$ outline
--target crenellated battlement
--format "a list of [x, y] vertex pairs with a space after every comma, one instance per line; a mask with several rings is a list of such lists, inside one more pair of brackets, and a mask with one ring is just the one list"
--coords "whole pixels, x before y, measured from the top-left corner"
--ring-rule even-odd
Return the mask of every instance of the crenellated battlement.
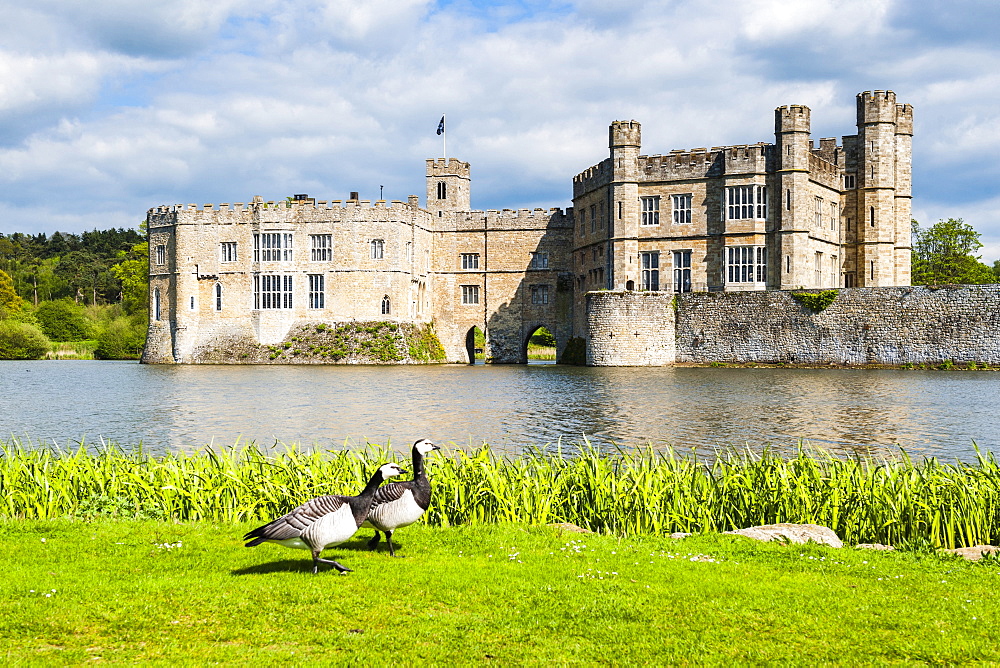
[[611, 180], [612, 176], [612, 160], [606, 159], [596, 165], [592, 166], [573, 177], [573, 193], [575, 197], [608, 184]]
[[609, 132], [609, 146], [611, 149], [625, 147], [637, 147], [641, 146], [641, 124], [633, 119], [629, 121], [615, 121], [610, 125]]
[[775, 109], [775, 134], [790, 132], [810, 132], [810, 121], [811, 111], [809, 107], [804, 105], [785, 105]]
[[426, 159], [427, 176], [431, 177], [450, 176], [470, 177], [470, 163], [459, 160], [455, 158], [440, 158], [436, 159]]
[[675, 150], [665, 155], [639, 156], [641, 170], [646, 180], [684, 179], [717, 177], [727, 173], [763, 173], [770, 170], [773, 156], [773, 144], [759, 142], [754, 144]]
[[833, 162], [829, 161], [815, 152], [809, 153], [809, 163], [810, 179], [820, 184], [839, 191], [841, 188], [841, 169]]
[[857, 97], [857, 122], [859, 126], [876, 123], [896, 123], [896, 94], [890, 90], [863, 91]]

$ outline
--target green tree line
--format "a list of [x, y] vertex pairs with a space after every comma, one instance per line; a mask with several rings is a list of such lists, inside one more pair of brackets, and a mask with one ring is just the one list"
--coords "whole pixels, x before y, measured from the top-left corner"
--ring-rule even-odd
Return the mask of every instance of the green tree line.
[[61, 356], [110, 359], [133, 359], [139, 356], [144, 345], [148, 314], [148, 247], [143, 230], [121, 228], [72, 234], [56, 232], [51, 235], [0, 234], [0, 359], [36, 359], [48, 356]]

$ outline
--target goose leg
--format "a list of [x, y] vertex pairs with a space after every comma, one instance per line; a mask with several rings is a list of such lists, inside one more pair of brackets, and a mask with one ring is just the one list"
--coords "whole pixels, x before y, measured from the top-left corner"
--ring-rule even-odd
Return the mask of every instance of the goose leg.
[[314, 575], [318, 573], [318, 567], [320, 563], [328, 564], [333, 566], [341, 573], [353, 572], [353, 571], [334, 560], [330, 559], [323, 559], [317, 555], [313, 557], [314, 564], [313, 573]]
[[372, 550], [376, 549], [380, 541], [380, 536], [381, 538], [380, 531], [376, 530], [372, 539], [367, 543], [367, 547]]
[[390, 556], [395, 557], [394, 551], [394, 547], [392, 541], [392, 530], [384, 532], [386, 533], [386, 538], [390, 554]]

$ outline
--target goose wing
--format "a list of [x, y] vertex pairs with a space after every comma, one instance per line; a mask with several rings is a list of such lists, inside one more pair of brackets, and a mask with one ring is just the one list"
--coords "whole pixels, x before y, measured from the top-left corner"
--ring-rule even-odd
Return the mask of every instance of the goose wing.
[[383, 485], [376, 490], [371, 507], [373, 509], [380, 505], [390, 503], [399, 500], [407, 490], [412, 488], [412, 481], [406, 481], [402, 482], [394, 482]]
[[349, 502], [348, 497], [338, 496], [323, 496], [310, 500], [286, 514], [267, 524], [250, 531], [244, 536], [244, 540], [255, 540], [255, 544], [268, 540], [277, 541], [286, 540], [299, 537], [308, 527], [321, 518], [336, 511]]

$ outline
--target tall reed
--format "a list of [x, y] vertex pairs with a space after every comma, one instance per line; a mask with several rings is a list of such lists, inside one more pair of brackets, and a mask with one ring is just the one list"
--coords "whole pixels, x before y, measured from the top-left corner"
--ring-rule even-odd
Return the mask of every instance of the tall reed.
[[[925, 543], [948, 547], [994, 542], [1000, 537], [1000, 469], [992, 454], [979, 454], [975, 463], [943, 463], [932, 457], [920, 460], [845, 458], [803, 448], [788, 459], [768, 450], [760, 454], [731, 452], [711, 459], [651, 448], [605, 453], [583, 442], [571, 452], [532, 450], [516, 457], [500, 456], [487, 446], [435, 455], [427, 464], [435, 495], [426, 520], [435, 525], [512, 521], [536, 524], [570, 522], [595, 531], [623, 535], [721, 531], [775, 522], [816, 523], [831, 527], [847, 542], [879, 542], [897, 545]], [[313, 496], [356, 492], [379, 462], [406, 460], [404, 455], [379, 446], [339, 451], [315, 451], [292, 447], [270, 450], [248, 445], [158, 456], [109, 445], [92, 454], [83, 446], [71, 451], [25, 447], [16, 439], [0, 444], [0, 518], [89, 517], [103, 515], [230, 521], [258, 520], [272, 517]]]

